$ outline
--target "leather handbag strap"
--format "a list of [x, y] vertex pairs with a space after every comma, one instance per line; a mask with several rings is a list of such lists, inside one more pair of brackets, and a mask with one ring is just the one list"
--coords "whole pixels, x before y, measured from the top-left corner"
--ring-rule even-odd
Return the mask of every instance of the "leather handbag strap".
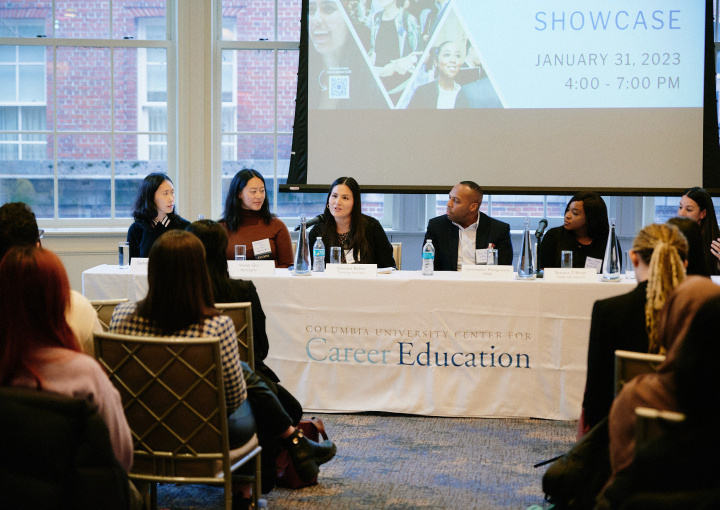
[[325, 429], [323, 421], [321, 419], [314, 417], [312, 417], [308, 420], [313, 423], [324, 440], [328, 440], [328, 436]]

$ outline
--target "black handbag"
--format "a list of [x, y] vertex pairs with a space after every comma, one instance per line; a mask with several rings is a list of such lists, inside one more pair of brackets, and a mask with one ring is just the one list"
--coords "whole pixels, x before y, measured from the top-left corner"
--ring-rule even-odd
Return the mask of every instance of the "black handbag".
[[595, 500], [610, 476], [609, 442], [608, 421], [607, 416], [593, 428], [567, 453], [554, 462], [548, 469], [542, 479], [542, 487], [547, 501], [555, 505], [558, 510], [565, 509], [592, 509], [595, 504]]

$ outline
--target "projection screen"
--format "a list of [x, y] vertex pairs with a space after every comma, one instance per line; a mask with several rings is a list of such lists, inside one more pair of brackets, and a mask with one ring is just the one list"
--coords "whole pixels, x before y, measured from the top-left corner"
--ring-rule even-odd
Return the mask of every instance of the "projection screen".
[[595, 188], [601, 190], [686, 188], [702, 182], [703, 99], [705, 0], [610, 0], [583, 2], [564, 0], [505, 0], [310, 0], [308, 24], [308, 141], [307, 184], [325, 185], [341, 175], [355, 176], [362, 185], [438, 187], [469, 178], [484, 186], [525, 189]]

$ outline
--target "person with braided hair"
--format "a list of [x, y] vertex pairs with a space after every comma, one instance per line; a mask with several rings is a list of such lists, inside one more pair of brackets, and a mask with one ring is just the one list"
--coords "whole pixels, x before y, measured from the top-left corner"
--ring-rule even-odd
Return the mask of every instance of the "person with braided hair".
[[669, 294], [685, 280], [688, 251], [688, 242], [676, 226], [664, 224], [651, 224], [640, 231], [634, 240], [633, 247], [629, 252], [629, 259], [635, 267], [635, 273], [638, 283], [635, 289], [626, 294], [596, 301], [593, 308], [588, 351], [588, 364], [586, 386], [583, 402], [583, 413], [579, 429], [580, 437], [608, 415], [614, 396], [614, 353], [617, 349], [639, 352], [663, 353], [663, 348], [658, 342], [658, 316]]

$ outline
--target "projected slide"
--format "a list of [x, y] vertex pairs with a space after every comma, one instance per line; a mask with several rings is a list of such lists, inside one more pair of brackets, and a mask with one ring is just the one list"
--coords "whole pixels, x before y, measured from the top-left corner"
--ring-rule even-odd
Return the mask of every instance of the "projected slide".
[[677, 107], [702, 106], [703, 57], [702, 52], [704, 15], [701, 2], [658, 1], [648, 2], [593, 1], [579, 4], [575, 1], [538, 2], [534, 0], [507, 2], [472, 0], [346, 0], [311, 0], [310, 13], [312, 108], [508, 108]]
[[[534, 187], [671, 188], [701, 184], [705, 0], [511, 0], [309, 0], [308, 143], [308, 178], [311, 183], [329, 182], [339, 167], [372, 185], [431, 185], [471, 177], [469, 167], [485, 185]], [[365, 157], [359, 161], [348, 157], [347, 133], [360, 141]], [[438, 157], [437, 142], [453, 136], [462, 147]]]

